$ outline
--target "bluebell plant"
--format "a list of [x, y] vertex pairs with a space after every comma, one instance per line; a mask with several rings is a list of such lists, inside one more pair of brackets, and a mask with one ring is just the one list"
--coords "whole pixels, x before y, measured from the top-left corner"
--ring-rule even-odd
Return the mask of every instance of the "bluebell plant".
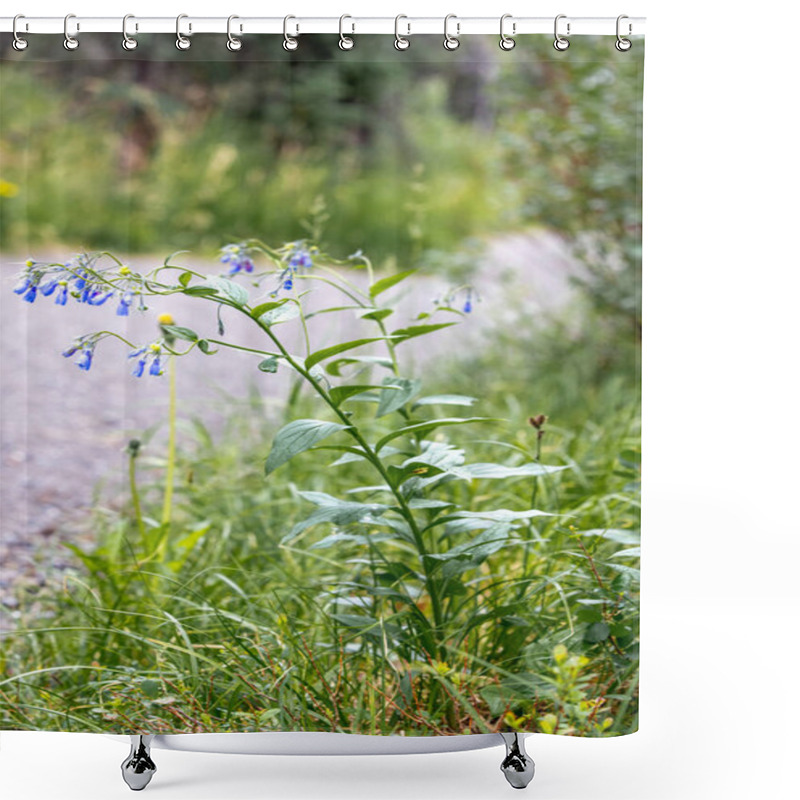
[[[543, 513], [534, 509], [470, 508], [436, 496], [437, 489], [453, 481], [534, 480], [563, 468], [532, 460], [522, 463], [469, 463], [466, 451], [447, 441], [441, 431], [459, 426], [487, 425], [499, 422], [480, 416], [441, 416], [441, 408], [470, 408], [478, 399], [457, 394], [422, 395], [422, 381], [403, 374], [397, 352], [407, 341], [442, 331], [472, 313], [478, 295], [473, 285], [457, 286], [413, 319], [390, 325], [398, 309], [384, 300], [396, 286], [416, 275], [414, 269], [377, 277], [369, 259], [360, 251], [345, 259], [336, 259], [308, 240], [291, 241], [275, 249], [256, 239], [225, 245], [219, 255], [224, 274], [207, 274], [167, 261], [143, 273], [107, 253], [83, 254], [63, 264], [28, 260], [15, 290], [28, 303], [55, 294], [59, 306], [71, 299], [88, 306], [99, 306], [116, 297], [116, 315], [127, 317], [133, 307], [145, 312], [147, 298], [181, 295], [215, 305], [217, 310], [244, 316], [260, 333], [264, 344], [256, 347], [206, 335], [177, 324], [169, 313], [158, 317], [159, 338], [137, 345], [110, 329], [82, 336], [62, 353], [86, 372], [92, 367], [96, 346], [108, 338], [125, 343], [133, 377], [171, 375], [171, 422], [163, 530], [149, 545], [162, 556], [167, 538], [174, 467], [174, 362], [195, 350], [208, 357], [230, 348], [252, 354], [262, 374], [288, 368], [320, 400], [322, 418], [290, 420], [276, 432], [263, 467], [267, 478], [306, 450], [338, 454], [331, 467], [358, 461], [373, 471], [378, 484], [366, 488], [378, 499], [360, 502], [351, 493], [340, 499], [319, 491], [299, 492], [315, 509], [285, 532], [283, 543], [292, 542], [313, 525], [330, 525], [364, 533], [381, 530], [380, 542], [395, 542], [401, 552], [414, 554], [402, 583], [393, 588], [393, 599], [407, 610], [397, 620], [411, 630], [421, 658], [445, 662], [449, 640], [457, 634], [448, 625], [449, 607], [444, 602], [454, 583], [500, 548], [519, 546], [523, 540], [515, 533]], [[339, 295], [325, 311], [350, 315], [367, 329], [358, 338], [313, 346], [306, 322], [305, 297], [310, 289], [299, 290], [299, 283], [325, 283]], [[278, 326], [297, 320], [303, 328], [305, 351], [299, 355], [285, 344]], [[365, 347], [382, 348], [382, 353], [359, 354]], [[454, 544], [454, 537], [466, 535], [469, 540]]]

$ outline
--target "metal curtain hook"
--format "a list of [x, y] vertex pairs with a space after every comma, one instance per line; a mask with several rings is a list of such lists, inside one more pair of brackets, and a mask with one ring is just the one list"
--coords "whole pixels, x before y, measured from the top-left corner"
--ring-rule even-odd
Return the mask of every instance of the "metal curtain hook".
[[445, 17], [444, 24], [444, 36], [443, 47], [449, 51], [455, 51], [460, 45], [460, 41], [458, 38], [460, 31], [460, 23], [456, 21], [456, 35], [454, 36], [448, 32], [448, 24], [450, 19], [458, 19], [456, 14], [449, 14]]
[[[76, 14], [67, 14], [64, 19], [64, 40], [63, 45], [65, 49], [72, 51], [78, 48], [79, 44], [78, 39], [70, 35], [68, 28], [69, 20], [76, 18]], [[79, 23], [76, 23], [76, 32], [80, 31]]]
[[[235, 52], [241, 49], [242, 45], [242, 40], [232, 35], [232, 21], [240, 18], [236, 15], [232, 15], [228, 17], [227, 26], [227, 34], [228, 40], [226, 45], [230, 52]], [[240, 33], [242, 29], [240, 24]]]
[[[22, 51], [26, 49], [28, 45], [28, 41], [19, 36], [17, 29], [18, 20], [25, 19], [24, 15], [19, 14], [14, 16], [12, 27], [13, 38], [12, 45], [15, 50]], [[26, 22], [26, 32], [28, 27]]]
[[[187, 50], [191, 44], [190, 39], [183, 35], [180, 28], [182, 19], [188, 18], [188, 14], [179, 14], [176, 19], [176, 48], [182, 51]], [[189, 23], [189, 31], [191, 34], [192, 27], [191, 23]]]
[[[565, 14], [560, 14], [555, 17], [554, 28], [554, 48], [558, 51], [565, 51], [569, 46], [569, 41], [560, 35], [558, 29], [560, 20], [568, 18]], [[570, 23], [567, 21], [567, 35], [570, 35]]]
[[[128, 14], [123, 17], [122, 30], [123, 37], [122, 46], [125, 50], [130, 51], [136, 49], [138, 42], [127, 33], [127, 21], [130, 19], [135, 19], [134, 15]], [[135, 29], [138, 33], [138, 22], [135, 25]]]
[[[616, 39], [615, 46], [618, 51], [625, 52], [631, 49], [632, 43], [630, 39], [622, 37], [620, 30], [621, 30], [621, 20], [630, 18], [626, 15], [621, 15], [617, 18], [616, 27]], [[631, 35], [632, 31], [632, 26], [630, 22], [628, 24], [628, 35]]]
[[[406, 15], [402, 14], [395, 17], [395, 38], [394, 47], [399, 51], [407, 50], [410, 46], [410, 39], [401, 36], [399, 32], [399, 21], [402, 19], [408, 19]], [[410, 23], [407, 22], [407, 36], [411, 36]]]
[[[345, 19], [353, 19], [349, 14], [345, 14], [340, 17], [339, 24], [339, 48], [342, 50], [351, 50], [355, 44], [353, 37], [345, 36], [343, 32], [343, 24]], [[355, 33], [355, 23], [351, 23], [351, 33]]]
[[[500, 20], [500, 37], [499, 46], [503, 51], [508, 51], [514, 48], [516, 43], [514, 39], [504, 33], [504, 24], [507, 19], [512, 19], [512, 14], [503, 14]], [[516, 23], [512, 21], [512, 34], [516, 34]]]
[[283, 29], [284, 40], [283, 43], [283, 48], [288, 51], [293, 51], [297, 49], [299, 44], [297, 38], [295, 38], [299, 33], [299, 25], [295, 23], [296, 28], [295, 37], [289, 36], [288, 31], [288, 24], [289, 20], [296, 20], [296, 17], [292, 15], [288, 15], [284, 18]]

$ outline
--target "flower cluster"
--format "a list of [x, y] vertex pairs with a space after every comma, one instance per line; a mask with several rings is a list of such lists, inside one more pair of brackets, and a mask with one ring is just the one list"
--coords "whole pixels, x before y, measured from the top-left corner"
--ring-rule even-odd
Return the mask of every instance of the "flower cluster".
[[26, 302], [33, 303], [38, 295], [48, 297], [55, 294], [55, 304], [65, 306], [70, 295], [77, 302], [98, 307], [113, 297], [118, 297], [117, 316], [127, 316], [135, 298], [139, 297], [139, 309], [145, 310], [143, 294], [139, 288], [119, 288], [109, 277], [118, 280], [131, 274], [130, 268], [123, 266], [116, 270], [97, 270], [95, 266], [98, 256], [81, 255], [63, 265], [38, 262], [27, 260], [19, 282], [13, 291], [21, 296]]
[[303, 240], [287, 243], [281, 250], [283, 254], [282, 261], [288, 265], [279, 273], [278, 286], [271, 294], [274, 298], [281, 289], [291, 291], [294, 286], [294, 278], [297, 273], [304, 274], [313, 268], [313, 260], [312, 256], [318, 254], [318, 248], [313, 246], [308, 248]]
[[235, 274], [243, 271], [245, 272], [252, 273], [254, 269], [254, 264], [252, 258], [252, 250], [248, 247], [246, 243], [236, 243], [224, 246], [221, 250], [221, 262], [229, 265], [228, 274]]
[[163, 349], [162, 343], [158, 341], [129, 353], [128, 358], [131, 359], [136, 358], [137, 360], [131, 374], [135, 377], [142, 377], [145, 371], [148, 361], [150, 362], [148, 373], [152, 376], [159, 376], [164, 374], [161, 358]]

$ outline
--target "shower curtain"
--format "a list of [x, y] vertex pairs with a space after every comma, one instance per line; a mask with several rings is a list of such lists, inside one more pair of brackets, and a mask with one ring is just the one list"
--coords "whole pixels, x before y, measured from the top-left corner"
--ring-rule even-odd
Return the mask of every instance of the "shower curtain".
[[596, 737], [637, 730], [639, 585], [641, 120], [643, 41], [620, 53], [611, 37], [578, 37], [561, 53], [547, 37], [527, 36], [505, 52], [491, 36], [467, 36], [455, 52], [422, 35], [400, 52], [386, 36], [356, 36], [353, 49], [341, 51], [334, 36], [307, 35], [288, 53], [274, 36], [249, 37], [237, 53], [226, 50], [224, 37], [202, 37], [180, 52], [169, 36], [141, 36], [136, 50], [122, 50], [119, 35], [86, 34], [72, 53], [55, 37], [39, 37], [22, 53], [2, 43], [0, 119], [2, 498], [2, 659], [0, 725], [6, 729], [130, 733], [313, 731], [420, 736], [519, 731]]

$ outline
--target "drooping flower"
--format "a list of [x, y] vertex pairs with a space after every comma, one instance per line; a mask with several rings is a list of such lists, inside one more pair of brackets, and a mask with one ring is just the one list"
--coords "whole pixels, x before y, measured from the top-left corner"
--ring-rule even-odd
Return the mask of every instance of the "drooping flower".
[[68, 295], [68, 281], [64, 280], [59, 280], [58, 284], [60, 288], [55, 300], [55, 303], [62, 306], [66, 304]]
[[242, 271], [250, 273], [254, 271], [254, 264], [252, 258], [252, 250], [244, 243], [235, 243], [224, 246], [221, 250], [221, 262], [229, 265], [228, 274], [235, 274]]
[[61, 354], [65, 357], [69, 358], [76, 354], [80, 354], [75, 364], [84, 371], [89, 371], [91, 367], [95, 347], [96, 343], [96, 339], [78, 339]]
[[471, 313], [472, 309], [472, 288], [470, 287], [467, 289], [465, 301], [463, 307], [463, 313]]
[[134, 291], [128, 290], [121, 293], [119, 303], [116, 311], [116, 315], [121, 316], [129, 316], [129, 310], [134, 298]]
[[281, 289], [291, 291], [294, 286], [294, 276], [299, 273], [307, 273], [313, 266], [312, 254], [318, 252], [316, 247], [307, 248], [304, 242], [298, 241], [289, 243], [283, 247], [283, 261], [287, 263], [286, 268], [280, 273], [278, 287], [270, 296], [276, 296]]
[[129, 359], [137, 358], [131, 374], [135, 377], [139, 378], [143, 376], [149, 360], [150, 361], [149, 374], [153, 376], [159, 376], [164, 374], [161, 358], [163, 348], [161, 342], [154, 342], [149, 345], [133, 351], [127, 355]]

